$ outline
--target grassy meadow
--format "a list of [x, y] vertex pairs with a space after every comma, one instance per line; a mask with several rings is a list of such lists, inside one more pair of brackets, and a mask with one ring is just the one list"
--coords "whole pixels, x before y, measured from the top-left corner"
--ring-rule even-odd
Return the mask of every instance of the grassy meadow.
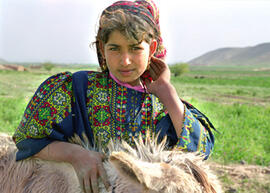
[[179, 94], [184, 99], [190, 102], [208, 116], [219, 132], [215, 134], [216, 138], [215, 148], [212, 158], [217, 161], [225, 164], [230, 163], [236, 163], [243, 162], [251, 164], [266, 165], [270, 165], [270, 76], [270, 71], [263, 71], [247, 66], [219, 67], [201, 66], [192, 67], [190, 72], [185, 74], [181, 77], [173, 77], [172, 82], [176, 87]]
[[[178, 77], [172, 77], [172, 82], [175, 86], [181, 98], [188, 101], [205, 113], [216, 127], [219, 133], [215, 132], [216, 140], [215, 147], [212, 159], [218, 162], [226, 164], [244, 162], [251, 164], [266, 165], [270, 165], [270, 71], [261, 71], [249, 66], [247, 67], [223, 67], [195, 66], [197, 67], [190, 67], [190, 72]], [[63, 71], [72, 71], [84, 70], [87, 68], [72, 68], [56, 67], [50, 72], [41, 69], [37, 70], [21, 72], [11, 71], [0, 71], [0, 132], [12, 134], [19, 123], [25, 108], [28, 102], [40, 83], [53, 74]]]

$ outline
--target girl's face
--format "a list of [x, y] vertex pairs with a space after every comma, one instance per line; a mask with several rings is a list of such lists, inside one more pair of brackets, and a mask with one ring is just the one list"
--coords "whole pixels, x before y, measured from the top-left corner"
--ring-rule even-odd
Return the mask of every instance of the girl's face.
[[134, 40], [129, 40], [119, 31], [113, 31], [110, 35], [107, 43], [103, 46], [101, 46], [101, 50], [106, 60], [107, 66], [109, 70], [116, 78], [122, 82], [128, 83], [133, 86], [139, 85], [141, 84], [140, 80], [140, 76], [144, 73], [147, 68], [148, 62], [154, 53], [157, 46], [157, 42], [153, 41], [149, 44], [143, 40], [140, 44]]

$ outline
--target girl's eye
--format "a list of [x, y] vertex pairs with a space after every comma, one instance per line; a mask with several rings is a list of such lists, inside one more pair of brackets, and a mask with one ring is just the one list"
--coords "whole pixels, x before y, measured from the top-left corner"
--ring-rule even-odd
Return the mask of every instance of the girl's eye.
[[111, 51], [117, 51], [119, 49], [115, 47], [112, 47], [108, 49]]
[[139, 47], [132, 47], [132, 50], [141, 50], [143, 48]]

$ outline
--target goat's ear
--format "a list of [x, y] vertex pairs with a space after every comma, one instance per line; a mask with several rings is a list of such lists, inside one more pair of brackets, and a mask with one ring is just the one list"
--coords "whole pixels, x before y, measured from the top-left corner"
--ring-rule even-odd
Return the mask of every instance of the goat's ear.
[[189, 166], [193, 174], [193, 175], [198, 182], [204, 187], [206, 193], [217, 193], [215, 189], [209, 180], [207, 174], [199, 167], [191, 161], [188, 159], [185, 160], [186, 162]]
[[141, 170], [137, 165], [135, 162], [136, 162], [132, 157], [124, 152], [113, 152], [110, 157], [109, 159], [110, 161], [117, 170], [119, 173], [121, 175], [127, 179], [133, 182], [139, 183], [143, 183], [143, 175]]
[[163, 174], [162, 169], [163, 168], [160, 164], [141, 161], [134, 158], [130, 155], [124, 152], [113, 152], [110, 157], [110, 161], [116, 169], [120, 175], [124, 176], [124, 177], [130, 181], [139, 183], [145, 187], [153, 190], [158, 191], [163, 188], [164, 184], [160, 180]]

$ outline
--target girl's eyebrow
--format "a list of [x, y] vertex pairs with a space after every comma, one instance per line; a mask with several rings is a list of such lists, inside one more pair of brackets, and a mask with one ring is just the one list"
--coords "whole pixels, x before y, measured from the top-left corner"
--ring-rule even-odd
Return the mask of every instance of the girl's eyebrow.
[[140, 43], [137, 43], [129, 45], [130, 47], [134, 47], [140, 45]]
[[107, 44], [107, 46], [118, 47], [119, 47], [119, 45], [111, 43], [112, 44]]
[[[111, 44], [107, 44], [107, 46], [120, 46], [118, 44], [110, 43]], [[135, 43], [133, 44], [128, 45], [130, 46], [137, 46], [141, 44], [139, 43]]]

